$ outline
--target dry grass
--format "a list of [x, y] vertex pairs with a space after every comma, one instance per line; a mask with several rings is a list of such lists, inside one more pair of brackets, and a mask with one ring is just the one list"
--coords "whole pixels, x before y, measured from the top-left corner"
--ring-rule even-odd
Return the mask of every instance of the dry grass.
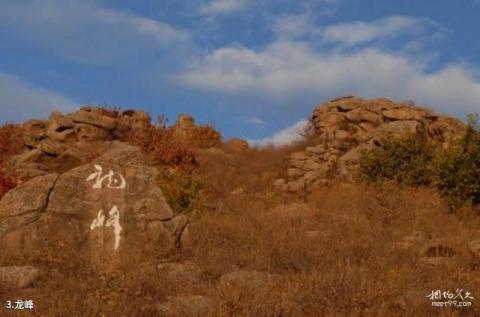
[[[225, 273], [240, 270], [267, 272], [277, 277], [273, 283], [252, 293], [250, 289], [217, 290], [220, 300], [218, 316], [335, 316], [339, 315], [358, 316], [427, 316], [440, 312], [431, 308], [425, 296], [434, 289], [453, 290], [463, 288], [477, 294], [480, 290], [478, 272], [469, 271], [470, 258], [467, 251], [467, 243], [480, 233], [476, 230], [480, 224], [478, 217], [464, 215], [464, 219], [447, 213], [447, 209], [435, 193], [428, 190], [413, 191], [396, 187], [379, 192], [375, 189], [352, 185], [338, 185], [331, 188], [320, 190], [313, 194], [308, 205], [298, 204], [265, 210], [252, 208], [245, 202], [246, 208], [222, 214], [208, 214], [195, 224], [194, 230], [196, 239], [192, 250], [191, 259], [203, 270], [205, 280], [215, 280]], [[418, 255], [415, 248], [405, 250], [398, 242], [415, 231], [421, 231], [434, 238], [442, 238], [459, 253], [460, 265], [432, 268], [423, 268], [418, 265]], [[468, 310], [467, 316], [480, 313], [478, 307]], [[457, 315], [462, 311], [451, 311]]]

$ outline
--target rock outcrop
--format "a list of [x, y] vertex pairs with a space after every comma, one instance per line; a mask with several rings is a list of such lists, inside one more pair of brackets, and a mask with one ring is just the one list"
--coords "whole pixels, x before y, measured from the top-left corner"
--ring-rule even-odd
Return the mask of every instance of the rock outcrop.
[[125, 140], [133, 129], [140, 130], [148, 127], [151, 118], [144, 112], [131, 110], [117, 111], [111, 111], [98, 107], [85, 106], [74, 112], [66, 115], [56, 112], [52, 113], [49, 119], [44, 121], [38, 120], [30, 120], [21, 126], [22, 135], [25, 148], [24, 152], [12, 158], [10, 164], [16, 175], [25, 180], [41, 175], [45, 175], [54, 172], [64, 172], [73, 167], [86, 163], [97, 157], [109, 148], [111, 140]]
[[[0, 249], [3, 253], [35, 259], [38, 250], [54, 250], [50, 244], [60, 245], [59, 254], [65, 250], [72, 250], [98, 270], [105, 271], [114, 269], [120, 265], [135, 265], [142, 262], [144, 258], [164, 258], [171, 255], [180, 245], [189, 220], [184, 216], [174, 216], [155, 180], [157, 174], [155, 169], [148, 166], [140, 150], [133, 146], [117, 141], [110, 144], [109, 150], [91, 162], [72, 169], [64, 173], [39, 176], [25, 182], [8, 192], [0, 202]], [[101, 126], [112, 127], [111, 121], [107, 120]], [[81, 121], [89, 121], [91, 117], [87, 116]], [[47, 255], [38, 253], [39, 258]]]
[[314, 145], [307, 147], [304, 151], [293, 153], [290, 158], [286, 179], [280, 179], [275, 182], [275, 187], [294, 192], [307, 191], [313, 186], [325, 183], [334, 178], [339, 177], [351, 179], [359, 161], [362, 151], [370, 149], [380, 145], [381, 137], [385, 135], [390, 135], [394, 137], [401, 137], [407, 134], [415, 134], [421, 137], [433, 140], [447, 146], [464, 126], [460, 121], [434, 113], [430, 110], [402, 103], [396, 103], [387, 99], [373, 99], [369, 100], [353, 97], [343, 97], [331, 101], [315, 108], [310, 122], [315, 130]]

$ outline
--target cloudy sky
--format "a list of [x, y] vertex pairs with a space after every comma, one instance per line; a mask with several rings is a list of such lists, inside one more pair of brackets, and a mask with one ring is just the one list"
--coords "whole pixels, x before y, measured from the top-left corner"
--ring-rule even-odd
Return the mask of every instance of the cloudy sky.
[[383, 0], [76, 0], [0, 0], [0, 121], [18, 121], [33, 117], [45, 117], [53, 109], [69, 111], [82, 104], [105, 104], [146, 110], [154, 116], [164, 114], [173, 122], [179, 113], [190, 113], [200, 122], [213, 124], [227, 137], [237, 136], [253, 140], [289, 140], [310, 114], [315, 105], [341, 95], [357, 95], [365, 97], [387, 96], [400, 101], [409, 100], [464, 119], [468, 112], [480, 111], [480, 42], [477, 37], [480, 0], [449, 1]]

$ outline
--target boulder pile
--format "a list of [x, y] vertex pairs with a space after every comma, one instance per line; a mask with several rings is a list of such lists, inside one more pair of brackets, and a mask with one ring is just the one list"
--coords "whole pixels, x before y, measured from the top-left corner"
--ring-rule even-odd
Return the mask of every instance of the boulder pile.
[[31, 120], [21, 125], [21, 132], [25, 148], [24, 152], [12, 158], [11, 166], [16, 175], [25, 180], [37, 176], [55, 172], [64, 172], [71, 168], [90, 161], [108, 149], [110, 141], [126, 139], [133, 129], [140, 130], [147, 127], [150, 122], [150, 116], [143, 112], [134, 110], [114, 111], [98, 107], [83, 106], [78, 111], [65, 115], [58, 112], [53, 112], [48, 120]]
[[334, 178], [339, 177], [351, 179], [358, 164], [362, 151], [380, 146], [382, 137], [388, 135], [395, 137], [401, 137], [412, 133], [419, 137], [433, 140], [447, 146], [458, 134], [463, 128], [463, 124], [456, 119], [436, 114], [430, 110], [405, 103], [397, 103], [387, 99], [365, 99], [348, 96], [332, 100], [315, 108], [311, 119], [311, 123], [315, 131], [314, 144], [302, 151], [291, 154], [286, 179], [279, 179], [274, 183], [277, 188], [294, 192], [300, 192], [307, 191], [314, 186], [325, 183]]

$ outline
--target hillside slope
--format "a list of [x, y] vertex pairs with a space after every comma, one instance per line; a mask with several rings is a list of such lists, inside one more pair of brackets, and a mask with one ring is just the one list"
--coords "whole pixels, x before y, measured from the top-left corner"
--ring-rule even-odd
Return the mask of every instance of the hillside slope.
[[[54, 113], [48, 121], [31, 121], [19, 126], [4, 126], [0, 141], [10, 140], [13, 147], [2, 152], [1, 161], [4, 173], [14, 180], [0, 201], [0, 302], [31, 299], [34, 303], [34, 313], [41, 316], [387, 316], [480, 315], [476, 299], [480, 293], [480, 222], [476, 205], [466, 205], [454, 212], [433, 186], [407, 186], [394, 182], [367, 184], [352, 177], [358, 162], [352, 159], [363, 148], [380, 148], [385, 131], [398, 138], [409, 135], [432, 142], [439, 148], [449, 147], [465, 132], [465, 126], [457, 120], [434, 114], [427, 110], [382, 99], [368, 100], [350, 97], [337, 99], [315, 109], [311, 120], [315, 131], [302, 142], [281, 148], [251, 148], [239, 138], [224, 142], [213, 127], [198, 125], [189, 116], [181, 116], [174, 125], [154, 124], [146, 113], [87, 107], [68, 115]], [[472, 306], [460, 308], [435, 308], [427, 296], [436, 290], [457, 293], [457, 289], [474, 297]], [[0, 308], [0, 316], [22, 316], [21, 312]]]

